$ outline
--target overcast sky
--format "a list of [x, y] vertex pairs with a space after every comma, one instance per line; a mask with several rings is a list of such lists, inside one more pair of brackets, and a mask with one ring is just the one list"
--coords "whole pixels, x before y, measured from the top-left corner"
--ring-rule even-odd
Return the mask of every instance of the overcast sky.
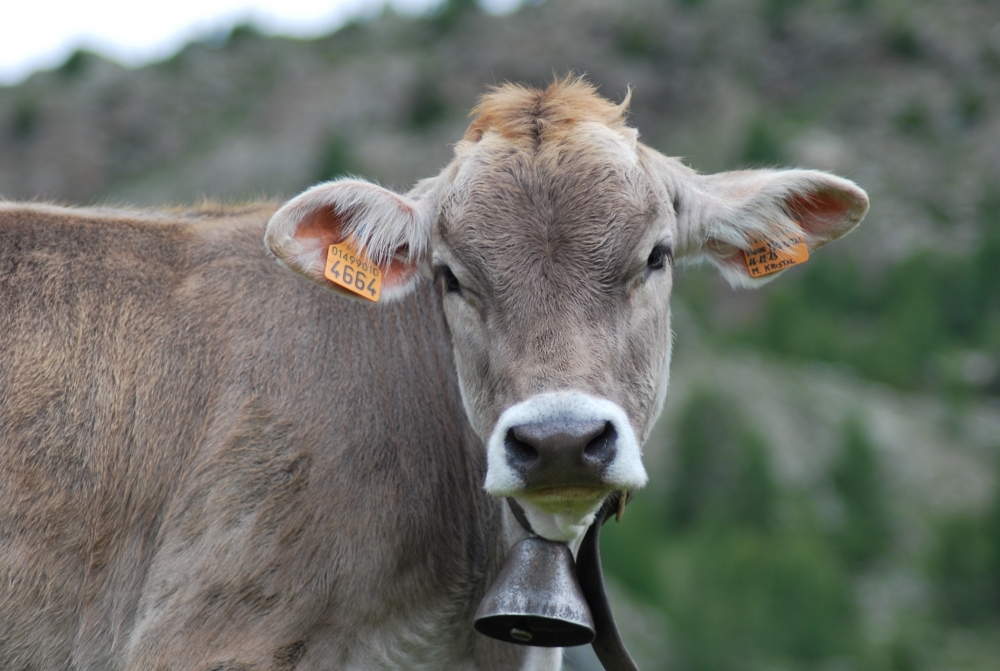
[[[128, 65], [138, 65], [169, 56], [190, 40], [226, 30], [235, 24], [251, 21], [266, 33], [308, 37], [326, 33], [353, 17], [376, 14], [384, 4], [391, 4], [402, 13], [418, 14], [437, 4], [440, 0], [6, 0], [0, 1], [0, 85], [17, 83], [36, 70], [55, 67], [77, 48], [84, 47]], [[519, 0], [482, 0], [481, 4], [489, 11], [503, 13], [515, 8]]]

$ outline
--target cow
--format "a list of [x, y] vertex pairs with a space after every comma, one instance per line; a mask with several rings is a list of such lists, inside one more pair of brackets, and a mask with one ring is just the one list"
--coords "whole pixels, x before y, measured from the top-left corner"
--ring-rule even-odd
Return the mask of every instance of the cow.
[[[648, 482], [641, 451], [667, 395], [671, 342], [669, 299], [675, 262], [706, 260], [734, 285], [753, 287], [778, 275], [753, 271], [751, 253], [797, 244], [807, 253], [856, 227], [869, 207], [866, 193], [847, 179], [812, 170], [752, 170], [702, 175], [642, 144], [626, 121], [629, 98], [614, 105], [581, 78], [561, 78], [544, 89], [505, 84], [483, 95], [450, 164], [403, 195], [353, 177], [320, 184], [286, 202], [148, 210], [0, 203], [0, 668], [237, 671], [338, 669], [551, 670], [561, 668], [560, 650], [510, 645], [475, 633], [472, 616], [512, 545], [532, 533], [575, 549], [609, 496], [638, 491]], [[331, 256], [348, 252], [368, 273], [340, 283]]]

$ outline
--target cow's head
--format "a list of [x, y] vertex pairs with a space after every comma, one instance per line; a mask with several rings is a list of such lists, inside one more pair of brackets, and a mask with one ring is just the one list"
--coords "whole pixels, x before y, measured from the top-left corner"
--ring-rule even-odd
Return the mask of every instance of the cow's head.
[[266, 244], [285, 266], [338, 292], [340, 288], [323, 277], [328, 245], [353, 237], [383, 271], [382, 300], [395, 300], [421, 281], [434, 281], [453, 337], [455, 359], [467, 416], [488, 450], [487, 492], [517, 499], [537, 533], [554, 540], [577, 540], [610, 492], [639, 489], [648, 481], [641, 457], [642, 447], [666, 397], [671, 346], [669, 301], [675, 259], [709, 260], [733, 285], [754, 286], [774, 277], [751, 278], [742, 254], [756, 242], [800, 234], [815, 249], [856, 227], [868, 208], [867, 194], [850, 181], [811, 170], [754, 170], [703, 176], [641, 144], [624, 120], [627, 104], [612, 105], [581, 80], [564, 80], [543, 91], [507, 85], [484, 96], [451, 164], [404, 196], [363, 181], [348, 179], [314, 186], [279, 209], [268, 226]]

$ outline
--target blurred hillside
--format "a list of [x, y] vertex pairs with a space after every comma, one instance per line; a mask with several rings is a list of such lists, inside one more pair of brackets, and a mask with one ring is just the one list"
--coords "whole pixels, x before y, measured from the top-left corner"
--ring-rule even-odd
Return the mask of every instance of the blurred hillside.
[[82, 51], [56, 70], [0, 90], [0, 196], [16, 199], [153, 204], [294, 194], [313, 183], [351, 171], [401, 189], [443, 167], [483, 86], [508, 80], [543, 84], [556, 72], [583, 71], [615, 101], [633, 86], [632, 120], [646, 143], [705, 172], [765, 165], [796, 165], [833, 171], [856, 180], [871, 195], [872, 210], [859, 230], [759, 292], [732, 292], [705, 268], [685, 269], [677, 276], [675, 369], [665, 418], [647, 451], [653, 485], [632, 504], [624, 522], [606, 532], [607, 565], [617, 578], [625, 629], [646, 669], [788, 669], [909, 671], [1000, 668], [1000, 233], [1000, 4], [991, 0], [556, 0], [528, 4], [510, 17], [487, 16], [470, 0], [451, 0], [430, 16], [411, 20], [388, 13], [311, 42], [265, 38], [248, 26], [189, 46], [167, 61], [132, 71]]

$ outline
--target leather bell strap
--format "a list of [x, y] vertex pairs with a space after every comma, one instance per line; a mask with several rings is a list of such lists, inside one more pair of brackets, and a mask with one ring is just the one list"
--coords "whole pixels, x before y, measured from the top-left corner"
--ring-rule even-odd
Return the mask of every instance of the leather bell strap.
[[[577, 554], [576, 564], [577, 574], [583, 594], [591, 610], [595, 625], [596, 637], [592, 644], [595, 653], [606, 671], [638, 671], [638, 667], [628, 652], [617, 628], [607, 595], [600, 556], [600, 530], [604, 523], [618, 512], [620, 492], [610, 497], [599, 511], [585, 536]], [[522, 507], [512, 498], [506, 498], [515, 518], [528, 533], [536, 535]]]

